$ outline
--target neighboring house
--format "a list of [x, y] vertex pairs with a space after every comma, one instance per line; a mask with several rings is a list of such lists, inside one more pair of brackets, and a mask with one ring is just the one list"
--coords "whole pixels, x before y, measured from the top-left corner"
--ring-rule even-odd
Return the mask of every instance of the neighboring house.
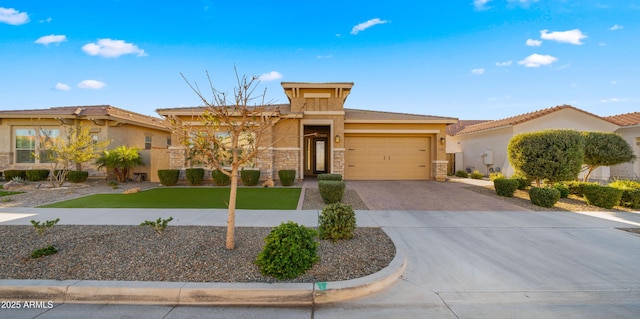
[[604, 118], [615, 123], [621, 127], [615, 132], [621, 135], [629, 144], [632, 148], [637, 159], [633, 162], [616, 165], [611, 167], [611, 176], [614, 178], [623, 178], [640, 179], [640, 112], [632, 112], [634, 113], [629, 113], [606, 117]]
[[[573, 129], [579, 131], [591, 131], [614, 132], [620, 127], [612, 120], [598, 116], [569, 105], [563, 105], [498, 120], [489, 121], [467, 126], [456, 132], [447, 139], [447, 153], [456, 153], [456, 170], [472, 170], [476, 169], [485, 174], [491, 171], [500, 171], [507, 176], [511, 176], [514, 172], [507, 158], [507, 147], [510, 140], [515, 134], [538, 131], [546, 129]], [[602, 167], [597, 169], [591, 174], [591, 178], [605, 180], [610, 176], [609, 167]]]
[[[351, 92], [353, 83], [347, 82], [321, 83], [282, 82], [283, 88], [291, 104], [274, 105], [286, 119], [277, 123], [272, 130], [270, 144], [257, 160], [256, 166], [263, 172], [262, 178], [277, 178], [277, 171], [281, 169], [296, 169], [298, 178], [325, 173], [338, 173], [350, 180], [445, 180], [447, 165], [445, 147], [447, 125], [457, 123], [456, 118], [349, 109], [344, 108], [345, 100]], [[167, 118], [175, 118], [193, 123], [195, 118], [205, 110], [201, 107], [157, 109], [158, 114]], [[183, 169], [188, 166], [185, 147], [176, 142], [170, 149], [169, 168]], [[173, 139], [178, 142], [179, 137], [174, 134]]]
[[[170, 143], [170, 131], [161, 118], [143, 115], [107, 105], [79, 106], [55, 107], [44, 109], [22, 110], [10, 110], [0, 111], [0, 170], [17, 169], [50, 168], [52, 163], [47, 163], [45, 158], [37, 158], [32, 155], [40, 151], [41, 136], [47, 136], [55, 138], [64, 137], [67, 126], [81, 124], [90, 128], [90, 132], [96, 140], [111, 140], [108, 150], [122, 145], [139, 148], [146, 166], [136, 168], [133, 173], [143, 173], [150, 176], [153, 171], [151, 155], [151, 149], [166, 149]], [[89, 171], [91, 176], [98, 176], [105, 175], [104, 171], [97, 171], [91, 162], [81, 168]]]

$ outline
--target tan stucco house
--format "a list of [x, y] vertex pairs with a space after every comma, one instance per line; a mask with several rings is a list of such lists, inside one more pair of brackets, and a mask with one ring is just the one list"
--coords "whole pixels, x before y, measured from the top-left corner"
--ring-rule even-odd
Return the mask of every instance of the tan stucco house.
[[[507, 147], [510, 140], [515, 134], [538, 131], [546, 129], [573, 129], [579, 131], [619, 132], [620, 125], [613, 119], [601, 117], [569, 105], [561, 105], [554, 107], [548, 108], [503, 119], [476, 123], [469, 122], [467, 126], [459, 127], [455, 131], [450, 129], [450, 135], [447, 141], [447, 153], [455, 154], [455, 170], [461, 170], [476, 169], [485, 174], [491, 170], [500, 171], [508, 177], [515, 173], [507, 158]], [[602, 180], [607, 180], [612, 174], [609, 167], [600, 167], [591, 174], [591, 179]], [[634, 130], [633, 125], [629, 128], [630, 136], [639, 132]]]
[[[349, 109], [343, 107], [354, 83], [348, 82], [316, 83], [296, 82], [283, 82], [282, 86], [290, 104], [275, 105], [284, 119], [274, 125], [265, 144], [266, 149], [258, 159], [256, 165], [262, 172], [262, 178], [277, 178], [277, 171], [281, 169], [296, 169], [298, 178], [325, 173], [339, 173], [349, 180], [445, 180], [447, 164], [445, 150], [446, 126], [457, 122], [456, 118]], [[205, 110], [201, 107], [157, 109], [158, 114], [165, 117], [191, 121]], [[171, 168], [183, 169], [188, 166], [185, 146], [175, 144], [170, 147], [169, 164]], [[171, 138], [178, 141], [178, 135]]]
[[[150, 175], [154, 168], [151, 164], [151, 150], [156, 149], [166, 149], [170, 143], [170, 132], [161, 118], [143, 115], [107, 105], [96, 105], [94, 106], [76, 106], [54, 107], [46, 109], [20, 110], [6, 110], [0, 111], [0, 163], [0, 171], [11, 169], [23, 169], [50, 168], [51, 164], [44, 159], [35, 158], [32, 154], [39, 151], [40, 136], [44, 134], [55, 137], [63, 137], [66, 132], [65, 126], [81, 124], [90, 128], [90, 132], [96, 140], [110, 140], [109, 149], [123, 145], [139, 148], [146, 166], [138, 167], [132, 172]], [[82, 168], [89, 171], [91, 176], [98, 176], [105, 175], [104, 171], [96, 170], [94, 165], [89, 163]]]
[[638, 180], [640, 180], [640, 111], [612, 116], [606, 117], [604, 118], [615, 123], [620, 126], [615, 132], [621, 135], [629, 144], [632, 148], [636, 157], [634, 162], [625, 163], [617, 165], [611, 167], [611, 176], [614, 178], [622, 178], [620, 179], [628, 178]]

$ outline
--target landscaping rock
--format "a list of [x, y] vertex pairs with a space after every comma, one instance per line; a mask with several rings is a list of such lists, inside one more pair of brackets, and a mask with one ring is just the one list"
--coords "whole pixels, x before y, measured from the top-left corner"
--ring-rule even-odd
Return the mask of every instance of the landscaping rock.
[[135, 188], [128, 189], [123, 192], [123, 194], [132, 194], [140, 192], [141, 189], [139, 187], [135, 187]]

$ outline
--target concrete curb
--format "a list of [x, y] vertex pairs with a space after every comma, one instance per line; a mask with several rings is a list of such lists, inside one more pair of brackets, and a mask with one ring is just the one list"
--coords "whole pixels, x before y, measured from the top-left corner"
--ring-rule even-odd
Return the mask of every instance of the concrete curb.
[[127, 304], [180, 305], [274, 306], [309, 306], [315, 304], [323, 304], [342, 301], [368, 295], [382, 290], [392, 285], [406, 271], [407, 259], [404, 250], [399, 250], [396, 244], [396, 255], [389, 265], [380, 271], [364, 277], [346, 281], [307, 283], [207, 283], [106, 281], [72, 280], [59, 281], [55, 280], [0, 280], [0, 299], [20, 301], [51, 301], [55, 303]]

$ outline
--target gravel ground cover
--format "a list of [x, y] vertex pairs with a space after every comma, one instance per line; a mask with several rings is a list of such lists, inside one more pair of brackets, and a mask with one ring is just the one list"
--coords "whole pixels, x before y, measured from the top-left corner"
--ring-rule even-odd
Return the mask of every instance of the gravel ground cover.
[[[314, 188], [305, 188], [305, 194], [304, 201], [302, 207], [303, 210], [315, 210], [313, 209], [321, 210], [325, 205], [321, 197], [318, 189]], [[369, 210], [365, 204], [359, 196], [355, 190], [346, 189], [343, 198], [341, 202], [346, 204], [350, 204], [354, 210]]]

